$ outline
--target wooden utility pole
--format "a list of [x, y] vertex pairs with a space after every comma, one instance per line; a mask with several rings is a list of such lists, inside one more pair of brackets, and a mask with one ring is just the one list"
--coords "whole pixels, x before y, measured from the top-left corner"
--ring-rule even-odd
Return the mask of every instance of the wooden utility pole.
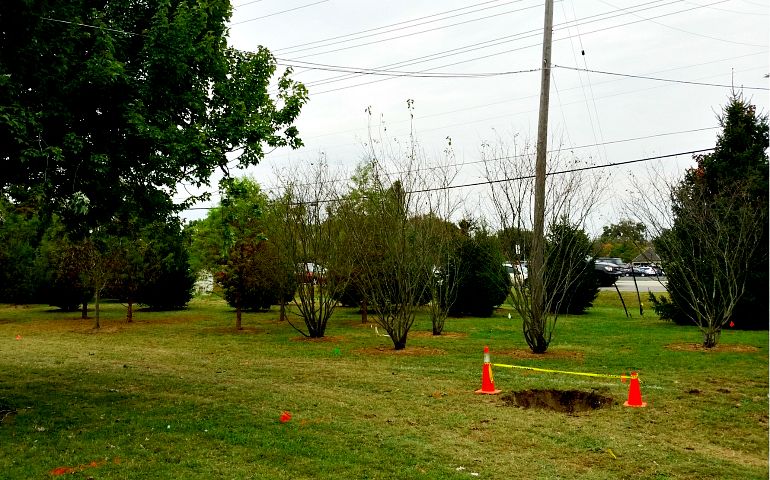
[[[535, 326], [545, 327], [543, 319], [545, 313], [544, 276], [544, 242], [545, 192], [546, 160], [550, 79], [552, 34], [553, 24], [553, 0], [547, 0], [545, 4], [545, 13], [543, 43], [543, 55], [541, 75], [541, 84], [537, 147], [536, 157], [534, 215], [530, 277], [532, 297], [532, 310], [533, 322]], [[541, 330], [541, 335], [545, 332]]]

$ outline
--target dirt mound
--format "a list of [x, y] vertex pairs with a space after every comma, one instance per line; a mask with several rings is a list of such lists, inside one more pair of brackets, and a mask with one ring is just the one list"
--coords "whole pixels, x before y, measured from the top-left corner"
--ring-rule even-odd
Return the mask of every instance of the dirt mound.
[[612, 405], [616, 402], [612, 397], [606, 396], [594, 391], [590, 392], [585, 392], [577, 390], [567, 390], [567, 391], [549, 389], [545, 390], [527, 390], [505, 394], [500, 398], [508, 405], [523, 408], [537, 408], [566, 413], [572, 413], [590, 411]]

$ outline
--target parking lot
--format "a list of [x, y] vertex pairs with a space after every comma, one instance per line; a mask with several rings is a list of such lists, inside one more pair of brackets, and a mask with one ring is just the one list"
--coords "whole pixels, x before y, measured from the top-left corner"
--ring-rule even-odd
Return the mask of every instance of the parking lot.
[[[656, 292], [666, 292], [666, 277], [636, 277], [636, 284], [641, 293], [645, 293], [649, 291]], [[633, 277], [628, 277], [624, 276], [619, 278], [616, 283], [619, 290], [624, 292], [636, 290]], [[609, 287], [602, 287], [601, 290], [615, 290], [614, 286]]]

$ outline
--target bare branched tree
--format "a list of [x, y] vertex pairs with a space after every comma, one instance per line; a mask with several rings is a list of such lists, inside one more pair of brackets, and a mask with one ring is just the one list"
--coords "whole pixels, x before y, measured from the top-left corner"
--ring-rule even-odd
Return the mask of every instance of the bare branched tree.
[[668, 282], [669, 292], [686, 302], [686, 308], [682, 309], [699, 328], [703, 335], [703, 346], [709, 348], [717, 346], [722, 328], [729, 322], [735, 308], [745, 291], [747, 276], [750, 272], [753, 255], [759, 245], [767, 220], [767, 209], [754, 207], [747, 188], [739, 184], [716, 197], [708, 192], [703, 184], [669, 180], [654, 171], [644, 191], [635, 192], [628, 208], [647, 224], [654, 238], [657, 253], [661, 256], [663, 267], [669, 277], [684, 280]]
[[[451, 213], [452, 207], [446, 197], [443, 204], [433, 203], [436, 199], [431, 197], [430, 175], [426, 174], [425, 155], [420, 148], [413, 131], [404, 145], [396, 141], [382, 141], [383, 135], [374, 135], [371, 128], [365, 162], [367, 169], [366, 184], [355, 186], [358, 216], [350, 217], [348, 232], [354, 241], [347, 243], [352, 246], [356, 265], [360, 272], [358, 278], [374, 311], [376, 322], [386, 331], [397, 350], [405, 348], [409, 331], [413, 324], [418, 307], [430, 300], [430, 289], [441, 253], [437, 246], [438, 231], [445, 228], [447, 222], [439, 217]], [[446, 171], [438, 175], [445, 182], [451, 182], [451, 172]], [[413, 101], [407, 101], [409, 110], [412, 115]]]
[[[494, 144], [482, 144], [483, 173], [490, 186], [490, 198], [501, 231], [524, 240], [531, 237], [533, 222], [534, 177], [535, 173], [535, 144], [529, 141], [519, 142], [515, 136], [511, 145], [500, 138]], [[583, 246], [571, 241], [556, 243], [546, 250], [542, 273], [546, 290], [544, 294], [544, 303], [539, 309], [534, 305], [532, 292], [522, 274], [515, 277], [509, 298], [511, 305], [521, 316], [524, 336], [529, 347], [535, 353], [544, 353], [551, 341], [558, 318], [557, 307], [565, 301], [565, 295], [579, 278], [584, 269], [580, 265], [586, 260]], [[570, 155], [552, 153], [549, 158], [546, 189], [545, 226], [550, 229], [557, 225], [568, 225], [579, 228], [584, 226], [589, 214], [599, 201], [604, 181], [599, 175], [589, 170], [579, 170], [586, 164]], [[512, 263], [523, 260], [530, 248], [530, 244], [512, 245], [508, 242], [503, 242], [504, 253]], [[572, 258], [570, 262], [554, 262], [556, 258]], [[529, 277], [539, 273], [534, 271], [529, 271]]]
[[[346, 270], [349, 263], [346, 259], [348, 253], [343, 250], [339, 237], [338, 225], [329, 217], [338, 196], [336, 189], [337, 181], [331, 176], [327, 162], [322, 158], [309, 166], [306, 175], [300, 175], [297, 171], [281, 173], [283, 195], [272, 200], [272, 206], [278, 226], [272, 234], [275, 238], [275, 243], [281, 246], [281, 256], [293, 265], [299, 284], [294, 301], [297, 312], [304, 322], [304, 329], [289, 320], [290, 325], [303, 335], [313, 338], [323, 337], [329, 320], [336, 306], [338, 294], [344, 287], [350, 276]], [[333, 270], [339, 274], [329, 278], [326, 273]]]

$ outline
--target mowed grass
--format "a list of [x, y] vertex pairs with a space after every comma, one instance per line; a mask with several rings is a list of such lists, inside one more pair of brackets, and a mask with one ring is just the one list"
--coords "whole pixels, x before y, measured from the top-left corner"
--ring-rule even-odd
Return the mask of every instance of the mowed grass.
[[[185, 312], [138, 312], [133, 324], [126, 324], [121, 304], [103, 304], [101, 329], [95, 332], [92, 321], [42, 306], [0, 306], [0, 479], [48, 478], [64, 472], [67, 478], [124, 479], [299, 479], [322, 478], [340, 479], [681, 478], [768, 479], [768, 332], [725, 331], [716, 351], [699, 350], [700, 335], [695, 327], [678, 327], [658, 320], [650, 310], [641, 318], [633, 296], [627, 298], [633, 317], [627, 320], [615, 294], [603, 293], [587, 316], [560, 318], [550, 350], [540, 357], [529, 354], [521, 333], [521, 321], [503, 308], [491, 318], [449, 318], [444, 337], [431, 337], [428, 315], [418, 317], [404, 352], [394, 352], [388, 338], [379, 335], [352, 309], [340, 309], [331, 320], [324, 340], [306, 340], [279, 318], [277, 311], [244, 315], [244, 331], [234, 331], [234, 312], [215, 297], [194, 300]], [[559, 370], [617, 375], [638, 370], [646, 408], [624, 408], [629, 386], [616, 379], [494, 368], [494, 382], [504, 393], [523, 389], [597, 390], [616, 399], [613, 406], [575, 415], [508, 406], [500, 396], [473, 395], [480, 388], [484, 345], [490, 346], [493, 362]], [[293, 417], [284, 424], [278, 419], [285, 410]]]

